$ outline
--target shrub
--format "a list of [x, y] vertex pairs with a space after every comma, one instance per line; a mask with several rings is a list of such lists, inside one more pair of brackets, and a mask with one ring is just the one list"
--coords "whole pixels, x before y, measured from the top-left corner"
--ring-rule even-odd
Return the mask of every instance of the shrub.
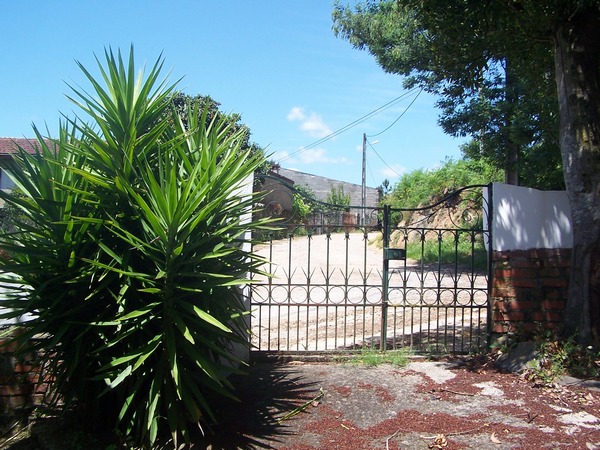
[[328, 206], [334, 210], [339, 210], [344, 211], [348, 209], [350, 205], [351, 199], [350, 194], [345, 194], [344, 188], [342, 184], [338, 184], [337, 187], [331, 186], [330, 191], [327, 195], [326, 203], [328, 203], [327, 207]]
[[468, 159], [455, 160], [447, 159], [440, 168], [432, 170], [416, 170], [405, 175], [395, 184], [391, 192], [383, 202], [397, 208], [414, 208], [431, 204], [443, 197], [445, 192], [449, 193], [464, 186], [476, 184], [487, 184], [494, 181], [501, 181], [501, 172], [495, 169], [490, 165], [481, 160], [476, 161]]
[[293, 221], [299, 223], [304, 223], [313, 212], [315, 207], [314, 198], [314, 193], [310, 187], [298, 185], [293, 187], [293, 203], [292, 205]]
[[20, 151], [11, 174], [22, 195], [0, 194], [6, 203], [19, 210], [12, 232], [0, 235], [0, 244], [10, 255], [0, 260], [0, 271], [17, 275], [17, 282], [7, 276], [1, 281], [13, 284], [15, 296], [5, 299], [2, 306], [12, 309], [5, 317], [34, 313], [34, 319], [25, 323], [22, 341], [34, 337], [67, 408], [74, 408], [98, 427], [116, 426], [120, 432], [151, 448], [169, 432], [175, 448], [181, 440], [190, 441], [190, 427], [212, 420], [209, 393], [234, 397], [227, 375], [242, 363], [231, 351], [234, 342], [249, 346], [241, 286], [248, 283], [248, 274], [257, 271], [261, 262], [244, 248], [248, 230], [261, 228], [265, 222], [251, 219], [252, 198], [241, 194], [240, 189], [263, 162], [262, 154], [239, 150], [245, 137], [223, 119], [206, 120], [206, 113], [191, 104], [186, 126], [175, 111], [168, 120], [169, 97], [175, 86], [157, 80], [163, 63], [159, 58], [147, 75], [136, 75], [132, 48], [128, 61], [107, 49], [105, 67], [97, 60], [104, 86], [79, 64], [92, 86], [93, 95], [74, 88], [72, 99], [92, 121], [68, 120], [62, 125], [58, 139], [46, 140], [36, 131], [40, 149], [36, 156]]

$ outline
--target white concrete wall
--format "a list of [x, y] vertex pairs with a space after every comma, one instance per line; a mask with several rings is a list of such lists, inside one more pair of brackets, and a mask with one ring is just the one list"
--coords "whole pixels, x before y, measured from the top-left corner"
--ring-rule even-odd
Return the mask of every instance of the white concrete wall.
[[0, 168], [0, 189], [7, 190], [11, 189], [14, 187], [14, 183], [7, 173], [3, 168]]
[[[26, 301], [26, 292], [23, 285], [18, 283], [18, 278], [13, 273], [4, 273], [0, 275], [7, 280], [0, 280], [0, 314], [8, 313], [10, 310], [4, 307], [2, 302], [17, 297], [23, 298], [23, 301]], [[34, 318], [34, 314], [27, 313], [27, 314], [9, 319], [4, 318], [0, 318], [0, 328], [1, 328], [26, 322]], [[14, 280], [14, 283], [7, 281]]]
[[[247, 363], [250, 359], [250, 340], [251, 338], [248, 332], [247, 342], [243, 343], [233, 343], [232, 353], [241, 360]], [[237, 191], [235, 195], [250, 196], [253, 194], [253, 189], [254, 175], [252, 174], [245, 180]], [[249, 284], [240, 288], [243, 298], [245, 309], [249, 314], [251, 310], [251, 292]], [[252, 248], [250, 241], [252, 237], [250, 230], [246, 230], [243, 237], [244, 241], [241, 248], [245, 251], [250, 252]], [[248, 210], [241, 218], [241, 223], [249, 223], [252, 219], [252, 211]], [[250, 331], [250, 315], [245, 315], [246, 329]], [[227, 361], [222, 362], [227, 365]]]
[[571, 212], [567, 196], [565, 191], [543, 191], [498, 183], [493, 183], [493, 215], [492, 230], [493, 250], [499, 251], [516, 250], [524, 250], [538, 248], [572, 248], [572, 233]]

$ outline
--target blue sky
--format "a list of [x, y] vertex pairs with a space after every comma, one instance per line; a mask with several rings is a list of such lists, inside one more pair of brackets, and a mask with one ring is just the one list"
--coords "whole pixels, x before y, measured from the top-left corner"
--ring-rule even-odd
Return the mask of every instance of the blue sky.
[[[464, 140], [447, 137], [436, 123], [438, 114], [431, 96], [404, 91], [401, 77], [385, 73], [367, 52], [354, 49], [348, 42], [333, 36], [331, 19], [332, 3], [328, 0], [234, 0], [224, 1], [192, 0], [20, 0], [0, 2], [0, 14], [3, 18], [0, 81], [0, 137], [32, 137], [32, 123], [55, 134], [61, 113], [73, 117], [75, 108], [64, 96], [70, 92], [66, 83], [89, 87], [75, 61], [79, 61], [88, 69], [96, 69], [95, 54], [102, 59], [105, 47], [127, 51], [133, 44], [138, 65], [151, 66], [162, 52], [166, 76], [173, 82], [183, 77], [177, 86], [186, 93], [208, 95], [220, 102], [222, 111], [239, 113], [252, 132], [252, 140], [263, 147], [284, 167], [359, 184], [362, 177], [362, 133], [368, 136], [366, 177], [368, 186], [377, 187], [386, 177], [393, 183], [401, 174], [420, 168], [434, 168], [447, 157], [460, 158], [459, 146]], [[352, 127], [347, 127], [365, 116], [370, 116]], [[345, 130], [331, 138], [324, 139], [339, 130]]]

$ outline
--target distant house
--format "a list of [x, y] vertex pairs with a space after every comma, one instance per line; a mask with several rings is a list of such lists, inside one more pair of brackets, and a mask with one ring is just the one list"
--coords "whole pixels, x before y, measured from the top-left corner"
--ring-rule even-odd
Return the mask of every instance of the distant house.
[[7, 190], [12, 189], [15, 185], [7, 175], [5, 171], [6, 168], [12, 159], [12, 155], [18, 152], [19, 146], [29, 153], [34, 154], [38, 145], [39, 145], [37, 139], [15, 138], [0, 138], [0, 189]]
[[[343, 189], [344, 193], [350, 195], [350, 205], [358, 207], [362, 206], [362, 186], [357, 184], [350, 183], [310, 174], [298, 171], [279, 167], [272, 171], [278, 175], [292, 181], [295, 186], [306, 186], [314, 193], [317, 200], [326, 201], [333, 188], [337, 189], [340, 185]], [[369, 208], [377, 207], [379, 205], [380, 195], [378, 188], [366, 187], [366, 199], [365, 206]]]
[[[275, 166], [269, 173], [260, 187], [267, 195], [264, 200], [267, 214], [271, 215], [289, 217], [292, 211], [293, 197], [290, 187], [301, 187], [306, 188], [313, 193], [316, 200], [326, 202], [332, 190], [342, 188], [344, 193], [350, 196], [350, 207], [349, 212], [354, 216], [357, 224], [362, 215], [369, 215], [368, 211], [362, 211], [362, 186], [355, 184]], [[365, 208], [374, 208], [379, 205], [380, 193], [378, 189], [367, 187]]]
[[270, 170], [267, 177], [263, 179], [260, 185], [260, 191], [267, 193], [263, 200], [265, 205], [267, 214], [271, 216], [280, 216], [283, 212], [292, 212], [293, 202], [293, 196], [291, 188], [295, 185], [293, 180], [278, 174], [276, 171]]

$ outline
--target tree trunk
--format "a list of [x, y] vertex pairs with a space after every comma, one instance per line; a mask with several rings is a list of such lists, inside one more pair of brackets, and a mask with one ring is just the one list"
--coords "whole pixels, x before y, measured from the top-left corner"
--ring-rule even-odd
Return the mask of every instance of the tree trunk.
[[555, 63], [560, 115], [560, 143], [566, 187], [570, 202], [573, 221], [573, 245], [569, 294], [564, 322], [566, 335], [577, 335], [583, 345], [600, 345], [600, 32], [600, 6], [595, 6], [582, 10], [556, 26], [555, 33]]

